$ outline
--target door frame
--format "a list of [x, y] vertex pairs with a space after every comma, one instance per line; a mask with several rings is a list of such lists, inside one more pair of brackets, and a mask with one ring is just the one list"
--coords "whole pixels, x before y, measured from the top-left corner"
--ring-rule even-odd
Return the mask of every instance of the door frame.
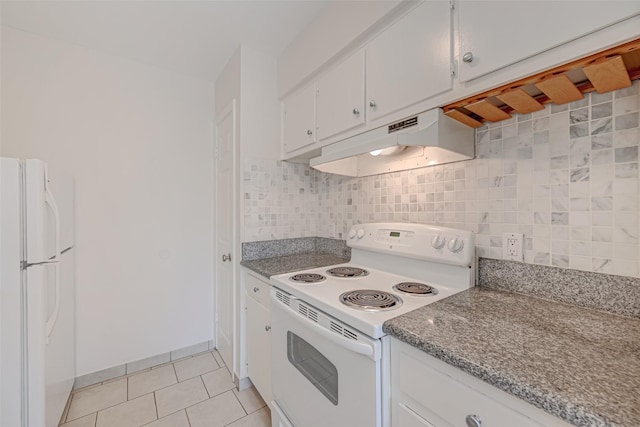
[[[215, 168], [213, 176], [214, 204], [214, 216], [213, 220], [214, 238], [218, 235], [217, 213], [218, 209], [218, 188], [217, 184], [218, 158], [218, 127], [228, 116], [232, 115], [233, 154], [232, 169], [232, 185], [231, 222], [232, 246], [231, 250], [232, 258], [231, 263], [232, 275], [232, 296], [233, 306], [231, 311], [232, 315], [232, 367], [229, 367], [233, 378], [238, 378], [238, 345], [237, 334], [239, 326], [237, 320], [239, 311], [238, 286], [238, 222], [237, 218], [238, 208], [238, 164], [238, 143], [236, 99], [234, 98], [220, 113], [215, 116], [214, 123], [214, 160]], [[218, 345], [218, 303], [217, 299], [219, 287], [217, 280], [217, 263], [222, 255], [215, 240], [214, 241], [214, 258], [213, 262], [214, 274], [214, 342], [217, 349]]]

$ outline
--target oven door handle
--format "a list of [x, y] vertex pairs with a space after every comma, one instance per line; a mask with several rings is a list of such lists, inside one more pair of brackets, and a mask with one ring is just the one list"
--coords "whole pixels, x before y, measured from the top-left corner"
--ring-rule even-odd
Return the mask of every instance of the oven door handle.
[[[374, 360], [380, 359], [380, 352], [376, 350], [375, 346], [352, 340], [329, 330], [304, 316], [296, 312], [289, 307], [285, 305], [276, 298], [272, 297], [276, 303], [276, 307], [280, 307], [281, 311], [287, 314], [294, 320], [298, 321], [302, 320], [306, 322], [308, 326], [314, 329], [314, 332], [326, 339], [348, 350], [368, 357]], [[297, 300], [298, 298], [290, 295], [289, 298]]]

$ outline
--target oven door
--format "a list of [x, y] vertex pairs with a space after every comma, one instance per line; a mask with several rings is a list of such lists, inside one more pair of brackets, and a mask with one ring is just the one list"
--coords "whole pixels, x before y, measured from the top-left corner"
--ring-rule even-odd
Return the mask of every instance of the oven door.
[[294, 427], [381, 427], [381, 342], [356, 331], [293, 296], [273, 287], [272, 292], [272, 385], [275, 402]]

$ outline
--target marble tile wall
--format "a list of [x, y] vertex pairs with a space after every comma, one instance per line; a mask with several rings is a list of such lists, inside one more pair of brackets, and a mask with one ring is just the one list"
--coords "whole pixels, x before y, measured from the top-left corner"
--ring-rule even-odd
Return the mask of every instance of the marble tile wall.
[[638, 149], [640, 141], [640, 107], [639, 84], [637, 80], [632, 87], [607, 94], [590, 94], [580, 101], [561, 106], [549, 105], [542, 111], [527, 115], [514, 115], [511, 119], [477, 129], [476, 160], [363, 178], [350, 178], [318, 172], [303, 165], [253, 159], [244, 163], [250, 174], [245, 173], [245, 201], [251, 200], [245, 208], [246, 240], [314, 236], [341, 238], [354, 223], [381, 221], [420, 222], [469, 229], [477, 233], [477, 251], [480, 256], [501, 259], [502, 233], [509, 232], [523, 233], [525, 238], [524, 262], [638, 277], [639, 242]]
[[314, 170], [310, 169], [308, 165], [272, 160], [247, 157], [243, 161], [243, 184], [244, 234], [241, 239], [246, 242], [301, 237], [311, 237], [317, 235], [317, 197], [313, 194], [311, 177]]

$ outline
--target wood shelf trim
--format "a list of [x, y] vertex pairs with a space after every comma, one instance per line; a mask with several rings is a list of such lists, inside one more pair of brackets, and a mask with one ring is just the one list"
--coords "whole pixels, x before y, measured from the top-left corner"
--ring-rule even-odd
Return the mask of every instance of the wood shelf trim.
[[551, 101], [560, 104], [576, 101], [584, 98], [584, 96], [580, 90], [570, 80], [566, 75], [562, 74], [536, 83], [536, 87], [542, 91]]
[[523, 90], [520, 88], [501, 94], [496, 97], [520, 114], [526, 114], [544, 109], [544, 105], [539, 102], [533, 97]]
[[464, 124], [473, 128], [478, 128], [484, 125], [483, 123], [475, 119], [461, 111], [456, 109], [446, 112], [445, 114], [450, 117]]
[[[447, 105], [442, 108], [447, 115], [471, 127], [477, 127], [486, 120], [493, 122], [509, 119], [513, 111], [525, 114], [543, 109], [545, 104], [552, 102], [562, 104], [583, 99], [585, 94], [595, 91], [604, 93], [631, 86], [633, 80], [640, 80], [640, 38], [629, 42], [536, 74]], [[583, 73], [587, 80], [574, 82], [578, 77]], [[570, 71], [571, 80], [567, 75]], [[537, 91], [543, 92], [536, 95]]]
[[615, 55], [621, 55], [640, 50], [640, 38], [616, 47], [576, 60], [555, 68], [538, 73], [533, 75], [479, 94], [450, 104], [444, 107], [445, 111], [456, 108], [464, 107], [466, 105], [491, 97], [499, 95], [505, 92], [531, 84], [535, 84], [545, 77], [562, 74], [571, 70], [584, 67], [603, 57]]
[[622, 57], [618, 55], [613, 57], [604, 58], [588, 66], [584, 67], [583, 71], [595, 88], [598, 93], [605, 93], [623, 88], [630, 87], [632, 83]]

